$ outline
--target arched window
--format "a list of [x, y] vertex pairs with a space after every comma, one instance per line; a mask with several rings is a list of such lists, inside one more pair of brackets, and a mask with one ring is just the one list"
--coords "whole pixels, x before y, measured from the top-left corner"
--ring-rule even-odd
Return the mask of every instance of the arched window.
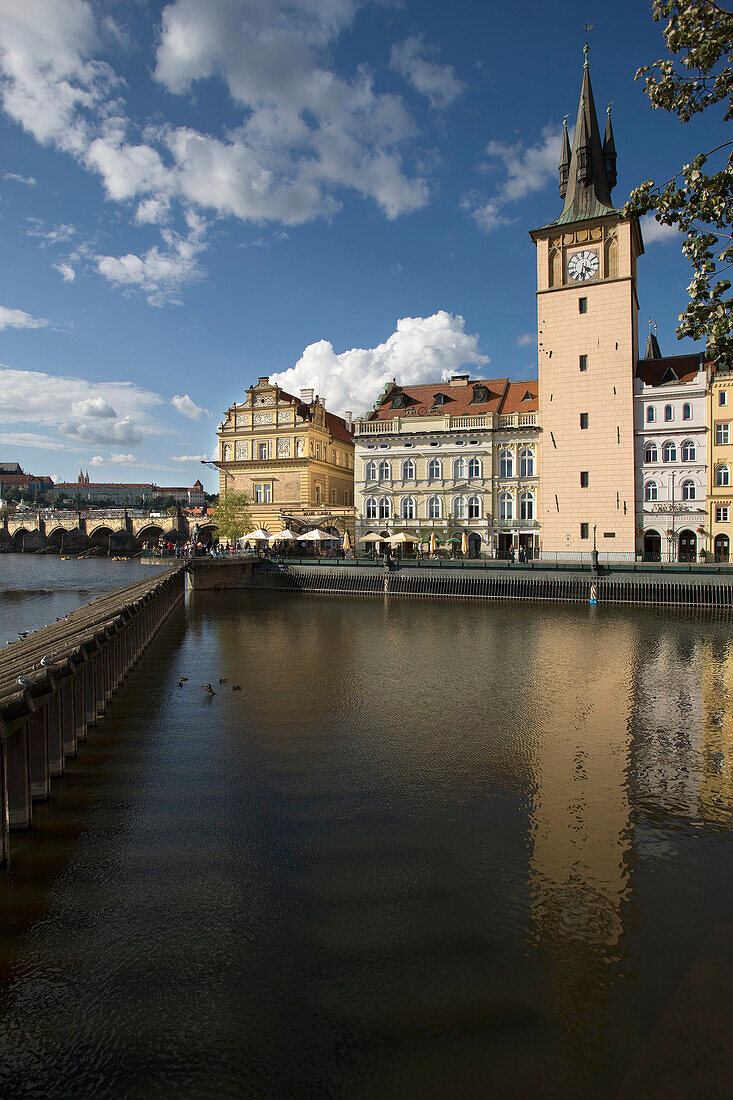
[[460, 496], [453, 499], [453, 514], [456, 520], [462, 520], [466, 518], [466, 502], [464, 497]]
[[412, 496], [402, 498], [401, 505], [401, 518], [411, 520], [415, 518], [415, 501]]
[[479, 496], [471, 496], [468, 500], [467, 509], [468, 519], [481, 519], [481, 504]]
[[669, 404], [664, 407], [664, 421], [669, 422], [673, 421], [673, 406]]
[[223, 461], [227, 462], [231, 460], [231, 446], [227, 444], [223, 449]]
[[499, 519], [505, 521], [511, 521], [513, 518], [513, 500], [512, 495], [508, 492], [503, 492], [499, 494]]
[[650, 502], [658, 501], [658, 486], [656, 482], [652, 480], [645, 483], [644, 492], [644, 497], [645, 501]]
[[716, 467], [715, 476], [715, 482], [716, 486], [728, 486], [730, 483], [730, 468], [726, 465], [720, 465]]
[[415, 462], [411, 459], [406, 459], [402, 465], [402, 476], [403, 480], [414, 480], [415, 476]]
[[391, 480], [391, 465], [389, 461], [384, 460], [379, 463], [379, 480]]
[[391, 516], [391, 503], [389, 498], [384, 497], [379, 499], [379, 519], [389, 519]]
[[441, 519], [441, 502], [439, 497], [434, 496], [428, 499], [428, 518], [433, 519]]
[[474, 457], [469, 460], [468, 467], [468, 478], [481, 477], [482, 473], [482, 467], [481, 460]]
[[520, 518], [524, 521], [530, 521], [534, 519], [534, 495], [530, 492], [523, 492], [520, 496]]
[[657, 446], [652, 443], [648, 443], [645, 448], [644, 455], [644, 461], [647, 463], [656, 463], [658, 460], [658, 453]]
[[690, 403], [684, 403], [682, 410], [682, 420], [692, 420], [692, 407]]
[[428, 464], [428, 477], [431, 479], [441, 479], [441, 462], [437, 459], [432, 459]]
[[365, 511], [367, 520], [375, 520], [377, 517], [377, 503], [376, 498], [371, 497], [366, 500]]
[[365, 480], [376, 480], [377, 476], [377, 465], [375, 461], [371, 461], [366, 464], [365, 473]]
[[669, 441], [664, 444], [663, 451], [663, 461], [668, 462], [677, 462], [677, 450], [676, 446], [673, 442]]
[[525, 477], [530, 477], [534, 476], [534, 452], [529, 448], [525, 448], [520, 451], [519, 458], [520, 476]]
[[695, 461], [696, 457], [696, 448], [694, 442], [690, 441], [686, 441], [682, 444], [681, 453], [682, 461], [686, 462]]
[[654, 406], [649, 405], [646, 409], [646, 423], [653, 423], [655, 420], [655, 410]]
[[682, 484], [681, 488], [682, 490], [682, 500], [694, 500], [696, 497], [695, 483], [691, 480], [685, 480]]
[[453, 477], [457, 479], [460, 478], [465, 478], [467, 474], [467, 464], [465, 458], [461, 457], [456, 459], [453, 464]]
[[507, 450], [502, 450], [499, 455], [500, 465], [500, 477], [513, 477], [513, 456], [511, 451]]

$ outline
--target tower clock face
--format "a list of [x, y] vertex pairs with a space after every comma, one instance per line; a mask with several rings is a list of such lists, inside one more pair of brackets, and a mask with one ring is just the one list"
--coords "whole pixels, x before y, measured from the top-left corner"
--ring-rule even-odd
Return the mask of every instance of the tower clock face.
[[583, 250], [572, 255], [568, 262], [568, 272], [571, 278], [576, 281], [586, 281], [596, 276], [599, 270], [599, 261], [597, 253], [591, 250]]

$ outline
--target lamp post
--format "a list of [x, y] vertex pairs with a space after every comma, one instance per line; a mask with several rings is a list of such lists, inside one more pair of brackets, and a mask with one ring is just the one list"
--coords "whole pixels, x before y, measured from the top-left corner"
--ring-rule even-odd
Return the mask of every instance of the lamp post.
[[593, 523], [593, 540], [592, 563], [592, 569], [594, 573], [598, 573], [598, 556], [596, 534], [597, 536], [597, 524]]

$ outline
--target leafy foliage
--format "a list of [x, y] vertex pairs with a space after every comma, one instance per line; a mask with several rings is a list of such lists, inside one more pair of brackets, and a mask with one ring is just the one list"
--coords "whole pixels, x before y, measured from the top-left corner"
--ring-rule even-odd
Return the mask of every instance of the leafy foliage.
[[[733, 264], [733, 159], [730, 141], [697, 156], [671, 179], [659, 186], [649, 179], [634, 190], [622, 213], [635, 217], [652, 211], [659, 223], [678, 228], [685, 236], [682, 248], [694, 271], [688, 290], [690, 301], [684, 313], [679, 314], [678, 338], [705, 339], [709, 356], [727, 367], [733, 366], [733, 300], [729, 295], [731, 280], [724, 276]], [[733, 120], [733, 14], [711, 0], [654, 0], [652, 10], [654, 21], [668, 20], [663, 34], [668, 50], [680, 60], [663, 59], [637, 70], [636, 79], [645, 78], [645, 90], [653, 106], [677, 115], [682, 123], [718, 103], [726, 103], [724, 121]], [[717, 170], [702, 171], [716, 155], [711, 166]]]
[[227, 539], [232, 543], [254, 528], [248, 509], [252, 501], [245, 493], [229, 491], [222, 493], [213, 514], [218, 529], [219, 537]]

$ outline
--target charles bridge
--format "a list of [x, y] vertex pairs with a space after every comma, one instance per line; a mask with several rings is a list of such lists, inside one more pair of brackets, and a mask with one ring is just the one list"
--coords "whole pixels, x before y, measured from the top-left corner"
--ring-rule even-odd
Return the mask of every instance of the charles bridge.
[[161, 537], [167, 541], [180, 542], [190, 539], [197, 525], [200, 540], [206, 542], [217, 528], [210, 516], [188, 517], [180, 512], [172, 515], [128, 509], [94, 509], [74, 511], [62, 510], [26, 511], [8, 515], [0, 526], [0, 548], [9, 551], [34, 552], [44, 550], [78, 552], [97, 547], [107, 552], [113, 551], [128, 552], [140, 548], [145, 542], [156, 543]]

